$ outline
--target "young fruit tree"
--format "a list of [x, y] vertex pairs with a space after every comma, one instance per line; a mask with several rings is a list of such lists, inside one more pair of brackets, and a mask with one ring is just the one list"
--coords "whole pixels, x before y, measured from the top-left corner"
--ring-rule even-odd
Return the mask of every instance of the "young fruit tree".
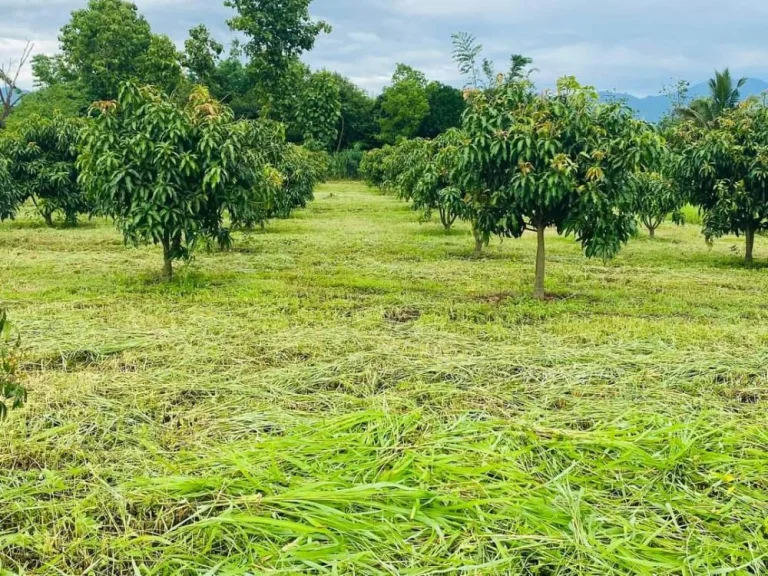
[[727, 234], [743, 235], [746, 240], [746, 264], [752, 265], [755, 235], [768, 229], [768, 108], [760, 102], [750, 100], [736, 108], [728, 110], [706, 126], [691, 121], [678, 125], [676, 135], [682, 155], [679, 173], [682, 185], [690, 191], [692, 202], [700, 207], [703, 213], [704, 232], [708, 241]]
[[18, 353], [20, 342], [19, 337], [13, 338], [5, 309], [0, 309], [0, 420], [4, 420], [7, 416], [9, 409], [16, 409], [21, 407], [26, 400], [27, 395], [26, 390], [20, 383], [17, 376], [18, 362]]
[[390, 168], [395, 150], [395, 146], [386, 145], [381, 148], [370, 150], [364, 154], [360, 164], [359, 171], [365, 182], [370, 186], [375, 187], [385, 192], [387, 191], [388, 182], [390, 174]]
[[457, 219], [468, 219], [468, 205], [465, 201], [465, 196], [459, 184], [456, 172], [465, 140], [464, 134], [459, 129], [450, 129], [433, 140], [423, 140], [403, 141], [396, 147], [402, 151], [402, 157], [394, 162], [394, 166], [400, 166], [402, 171], [399, 180], [399, 195], [404, 199], [411, 202], [414, 210], [422, 212], [422, 221], [430, 220], [433, 212], [438, 212], [441, 223], [446, 231], [450, 230]]
[[294, 210], [305, 207], [308, 203], [314, 199], [314, 187], [325, 179], [328, 168], [328, 154], [324, 152], [313, 152], [303, 147], [288, 143], [284, 148], [278, 167], [281, 175], [281, 187], [276, 195], [268, 216], [278, 218], [289, 218]]
[[651, 238], [655, 237], [656, 230], [670, 215], [675, 223], [679, 224], [683, 223], [684, 219], [681, 209], [686, 204], [686, 198], [676, 180], [668, 176], [667, 170], [662, 166], [658, 171], [643, 171], [633, 174], [629, 181], [630, 190], [635, 200], [634, 210], [639, 220], [648, 231]]
[[17, 200], [22, 203], [30, 199], [48, 226], [53, 226], [53, 216], [59, 212], [63, 214], [67, 225], [76, 225], [78, 214], [88, 213], [92, 210], [80, 185], [76, 168], [78, 136], [83, 124], [80, 119], [63, 117], [57, 114], [51, 118], [33, 117], [12, 137], [0, 142], [0, 147], [9, 161], [9, 173], [16, 189]]
[[554, 226], [559, 234], [573, 234], [582, 245], [588, 257], [612, 257], [631, 236], [636, 227], [632, 195], [628, 182], [633, 173], [653, 163], [660, 153], [664, 141], [648, 125], [635, 119], [630, 110], [618, 103], [600, 104], [596, 90], [582, 87], [572, 77], [559, 80], [556, 92], [535, 94], [527, 81], [499, 82], [497, 89], [474, 93], [464, 120], [464, 129], [469, 141], [463, 153], [461, 170], [473, 204], [478, 209], [477, 224], [482, 234], [519, 238], [527, 231], [536, 232], [538, 243], [534, 298], [545, 299], [545, 230]]
[[152, 243], [163, 246], [163, 275], [167, 280], [172, 276], [174, 260], [189, 257], [198, 240], [217, 240], [222, 246], [230, 244], [229, 230], [223, 226], [227, 215], [231, 226], [250, 226], [260, 221], [281, 182], [280, 176], [257, 145], [263, 137], [257, 124], [245, 121], [235, 122], [231, 110], [211, 98], [206, 88], [198, 87], [193, 89], [187, 102], [181, 106], [156, 89], [127, 83], [121, 87], [118, 100], [98, 102], [92, 107], [95, 117], [83, 133], [79, 165], [81, 172], [80, 181], [93, 196], [104, 213], [114, 218], [127, 243], [135, 245]]

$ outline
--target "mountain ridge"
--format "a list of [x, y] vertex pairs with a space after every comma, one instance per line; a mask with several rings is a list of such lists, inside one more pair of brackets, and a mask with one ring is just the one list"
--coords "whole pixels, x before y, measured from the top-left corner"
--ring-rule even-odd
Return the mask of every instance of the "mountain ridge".
[[[658, 122], [671, 109], [672, 105], [670, 97], [663, 94], [640, 97], [627, 93], [611, 91], [599, 91], [601, 101], [614, 101], [619, 100], [624, 102], [635, 111], [639, 118], [654, 123]], [[759, 95], [768, 90], [768, 82], [754, 78], [748, 78], [746, 83], [740, 90], [742, 100], [750, 97]], [[709, 87], [707, 81], [690, 86], [689, 97], [693, 99], [709, 96]]]

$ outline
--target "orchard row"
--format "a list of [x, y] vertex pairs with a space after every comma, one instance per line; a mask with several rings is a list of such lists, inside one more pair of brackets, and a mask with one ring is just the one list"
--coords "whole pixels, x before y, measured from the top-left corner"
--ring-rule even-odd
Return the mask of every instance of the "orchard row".
[[683, 109], [661, 128], [638, 120], [622, 103], [601, 103], [595, 90], [581, 86], [572, 78], [563, 78], [554, 91], [536, 92], [526, 77], [499, 75], [496, 84], [466, 91], [468, 106], [460, 129], [449, 130], [433, 140], [413, 139], [366, 153], [360, 169], [369, 184], [395, 192], [428, 218], [435, 211], [447, 229], [458, 219], [471, 223], [477, 252], [494, 236], [518, 238], [528, 231], [538, 235], [538, 252], [534, 296], [544, 299], [545, 229], [554, 228], [561, 234], [573, 235], [582, 245], [588, 257], [612, 258], [634, 234], [639, 220], [652, 234], [667, 217], [680, 221], [682, 207], [689, 203], [700, 208], [707, 241], [730, 233], [746, 237], [746, 263], [752, 264], [755, 235], [768, 228], [768, 107], [756, 99], [722, 108], [706, 119]]

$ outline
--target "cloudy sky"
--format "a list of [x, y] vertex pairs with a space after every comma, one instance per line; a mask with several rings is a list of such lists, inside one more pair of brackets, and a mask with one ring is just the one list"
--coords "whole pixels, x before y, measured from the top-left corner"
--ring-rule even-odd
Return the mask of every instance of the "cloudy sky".
[[[695, 83], [707, 79], [715, 68], [730, 66], [735, 74], [768, 79], [768, 42], [764, 31], [768, 28], [768, 1], [762, 0], [315, 0], [311, 7], [312, 14], [333, 24], [334, 32], [319, 41], [315, 50], [304, 58], [310, 65], [340, 71], [371, 92], [377, 92], [389, 80], [396, 62], [404, 62], [424, 71], [431, 78], [458, 85], [462, 83], [451, 61], [450, 34], [455, 31], [467, 31], [476, 35], [501, 66], [513, 52], [532, 56], [539, 71], [534, 78], [540, 86], [551, 85], [557, 77], [570, 73], [600, 89], [625, 91], [639, 95], [657, 94], [662, 86], [682, 77]], [[84, 6], [87, 0], [0, 0], [0, 59], [6, 61], [19, 53], [26, 40], [33, 40], [36, 52], [53, 53], [57, 49], [57, 29], [67, 21], [71, 10]], [[224, 24], [231, 11], [223, 6], [223, 0], [134, 0], [157, 32], [165, 33], [181, 46], [190, 27], [204, 21], [225, 45], [232, 37]], [[31, 87], [31, 73], [24, 73], [24, 87]]]

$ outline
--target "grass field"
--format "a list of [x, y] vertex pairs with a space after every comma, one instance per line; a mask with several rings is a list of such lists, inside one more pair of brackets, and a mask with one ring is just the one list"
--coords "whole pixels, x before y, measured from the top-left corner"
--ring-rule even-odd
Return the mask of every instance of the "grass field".
[[[572, 240], [549, 236], [548, 303], [531, 300], [536, 237], [493, 243], [483, 259], [474, 259], [472, 236], [464, 226], [446, 236], [437, 223], [420, 225], [409, 207], [355, 183], [323, 185], [309, 209], [239, 241], [231, 254], [200, 254], [170, 285], [158, 281], [162, 259], [158, 248], [127, 249], [112, 225], [99, 219], [74, 230], [48, 230], [32, 219], [0, 225], [0, 294], [23, 337], [30, 403], [0, 428], [0, 573], [60, 575], [314, 574], [751, 575], [768, 574], [768, 269], [745, 270], [742, 241], [728, 237], [707, 248], [697, 226], [663, 226], [654, 241], [641, 234], [613, 262], [587, 261]], [[755, 257], [768, 259], [768, 241], [759, 239]]]

